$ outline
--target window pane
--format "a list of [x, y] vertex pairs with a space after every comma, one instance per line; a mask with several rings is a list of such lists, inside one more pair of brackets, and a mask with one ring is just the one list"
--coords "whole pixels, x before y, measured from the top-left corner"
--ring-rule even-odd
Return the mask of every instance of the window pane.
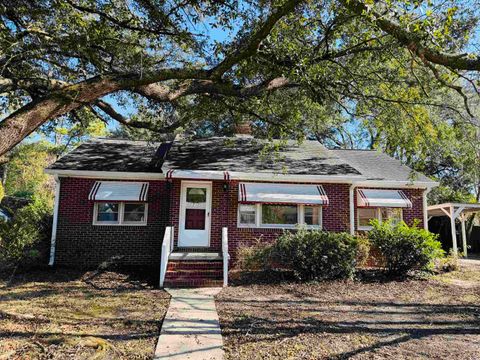
[[251, 225], [255, 226], [256, 222], [256, 206], [254, 205], [240, 205], [239, 211], [240, 221], [239, 219], [240, 224], [245, 225]]
[[305, 206], [304, 209], [304, 221], [306, 225], [319, 225], [320, 223], [320, 211], [321, 213], [320, 207]]
[[125, 204], [124, 207], [124, 222], [144, 222], [146, 221], [145, 216], [145, 204], [136, 204], [132, 203], [134, 204]]
[[366, 227], [371, 226], [369, 222], [373, 219], [376, 219], [376, 209], [366, 208], [359, 208], [358, 211], [358, 222], [360, 227]]
[[262, 205], [262, 224], [294, 224], [298, 223], [297, 208], [296, 204], [292, 206], [288, 205]]
[[395, 225], [402, 221], [402, 209], [400, 208], [383, 208], [381, 211], [381, 217], [382, 221], [385, 221], [390, 220], [391, 223]]
[[190, 230], [203, 230], [205, 229], [205, 225], [206, 211], [203, 209], [186, 209], [185, 216], [185, 229]]
[[204, 188], [187, 188], [186, 197], [186, 201], [190, 203], [202, 203], [206, 202], [206, 191], [208, 191]]
[[115, 203], [98, 203], [97, 206], [98, 211], [97, 212], [97, 221], [102, 222], [118, 222], [118, 214], [119, 204]]

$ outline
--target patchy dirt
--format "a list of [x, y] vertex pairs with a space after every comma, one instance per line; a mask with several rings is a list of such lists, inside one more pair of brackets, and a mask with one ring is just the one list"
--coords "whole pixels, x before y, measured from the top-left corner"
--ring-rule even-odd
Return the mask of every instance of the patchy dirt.
[[0, 359], [150, 359], [153, 355], [155, 345], [169, 301], [169, 295], [161, 290], [156, 290], [140, 276], [120, 272], [84, 273], [63, 270], [34, 272], [17, 276], [8, 288], [5, 281], [0, 282]]
[[332, 282], [301, 284], [295, 283], [248, 285], [226, 288], [216, 298], [224, 339], [227, 359], [341, 359], [345, 358], [362, 359], [480, 359], [480, 273], [474, 269], [464, 270], [420, 280], [369, 282]]

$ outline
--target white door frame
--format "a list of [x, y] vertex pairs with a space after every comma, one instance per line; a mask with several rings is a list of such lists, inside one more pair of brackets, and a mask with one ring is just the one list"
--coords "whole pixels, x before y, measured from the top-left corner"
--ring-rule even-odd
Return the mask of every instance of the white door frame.
[[[198, 181], [182, 180], [181, 183], [180, 199], [179, 214], [179, 225], [178, 238], [178, 247], [210, 247], [211, 220], [212, 196], [212, 181]], [[185, 231], [189, 231], [184, 229], [185, 225], [186, 196], [186, 188], [189, 187], [203, 187], [207, 189], [206, 204], [206, 210], [205, 229], [207, 233], [207, 245], [192, 245], [187, 245], [181, 244], [182, 234]]]

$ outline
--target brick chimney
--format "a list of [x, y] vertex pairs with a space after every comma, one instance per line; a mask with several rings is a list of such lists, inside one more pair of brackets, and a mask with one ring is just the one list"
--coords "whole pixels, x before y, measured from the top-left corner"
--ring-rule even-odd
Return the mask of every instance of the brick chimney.
[[247, 135], [251, 136], [252, 134], [251, 122], [249, 121], [245, 121], [240, 123], [235, 126], [235, 135]]

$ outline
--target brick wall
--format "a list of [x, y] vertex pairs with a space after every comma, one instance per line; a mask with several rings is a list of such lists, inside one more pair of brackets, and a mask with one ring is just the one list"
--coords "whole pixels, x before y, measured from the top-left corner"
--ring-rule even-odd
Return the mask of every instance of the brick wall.
[[55, 263], [61, 265], [88, 267], [94, 266], [114, 256], [122, 256], [121, 263], [125, 265], [138, 265], [159, 266], [161, 245], [168, 215], [168, 194], [166, 190], [165, 181], [150, 181], [148, 196], [148, 217], [146, 226], [92, 226], [94, 202], [87, 199], [95, 179], [69, 178], [61, 178], [60, 196]]
[[[150, 181], [148, 197], [148, 226], [92, 226], [94, 202], [87, 199], [95, 179], [61, 178], [60, 202], [55, 263], [65, 265], [93, 266], [116, 255], [123, 256], [122, 263], [130, 265], [144, 265], [159, 266], [161, 246], [165, 226], [171, 224], [175, 225], [175, 246], [178, 242], [179, 215], [181, 180], [177, 178], [170, 183], [163, 181]], [[229, 237], [229, 249], [234, 262], [237, 248], [242, 245], [250, 245], [259, 239], [263, 241], [272, 241], [282, 233], [282, 229], [257, 229], [237, 227], [238, 181], [231, 181], [228, 190], [224, 190], [224, 181], [212, 181], [212, 204], [210, 246], [211, 250], [221, 251], [221, 228], [228, 225]], [[329, 206], [324, 207], [322, 219], [323, 229], [329, 231], [349, 231], [349, 184], [322, 184], [330, 200]], [[416, 218], [420, 221], [419, 226], [423, 226], [422, 202], [422, 189], [404, 189], [405, 194], [412, 202], [413, 208], [403, 210], [403, 219], [410, 226]], [[356, 215], [356, 190], [355, 193], [355, 226], [357, 226]]]

